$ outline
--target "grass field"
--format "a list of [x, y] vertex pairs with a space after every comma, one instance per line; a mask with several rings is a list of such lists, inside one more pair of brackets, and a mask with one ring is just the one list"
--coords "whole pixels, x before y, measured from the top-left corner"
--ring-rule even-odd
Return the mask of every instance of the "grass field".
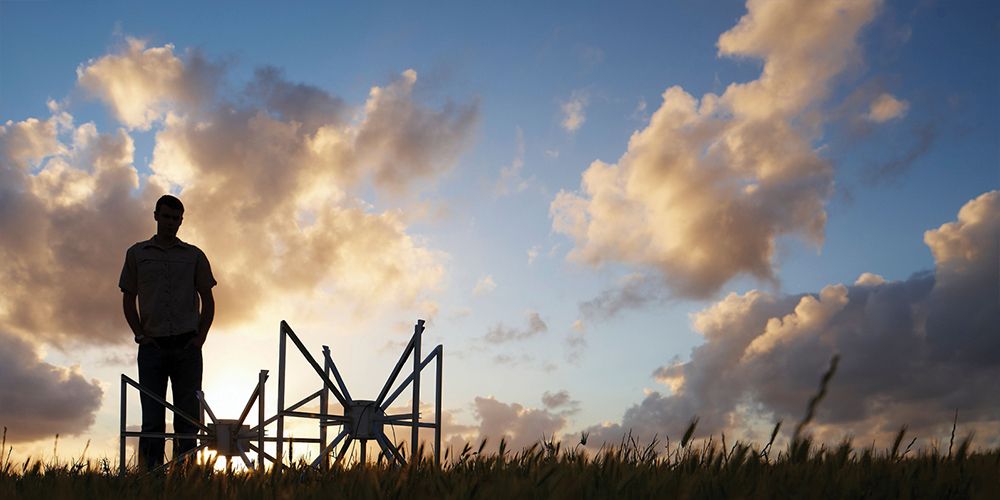
[[903, 431], [889, 449], [853, 449], [848, 441], [834, 447], [817, 446], [804, 437], [779, 451], [738, 442], [727, 448], [714, 439], [690, 443], [690, 431], [682, 442], [669, 444], [653, 442], [643, 446], [626, 437], [620, 444], [591, 454], [579, 446], [567, 449], [556, 443], [543, 443], [516, 453], [503, 450], [488, 455], [470, 447], [457, 454], [448, 454], [441, 468], [426, 461], [395, 469], [378, 464], [349, 467], [335, 466], [324, 474], [301, 463], [293, 464], [280, 473], [219, 472], [203, 466], [179, 467], [154, 475], [130, 473], [120, 478], [111, 460], [50, 464], [40, 462], [4, 463], [0, 469], [0, 498], [52, 499], [71, 498], [115, 499], [166, 498], [190, 499], [295, 498], [508, 498], [882, 498], [1000, 498], [1000, 449], [972, 452], [971, 436], [950, 445], [951, 450], [914, 452], [903, 447]]
[[[468, 443], [462, 451], [446, 450], [441, 466], [422, 459], [402, 467], [390, 467], [380, 460], [363, 466], [335, 464], [330, 470], [321, 472], [300, 461], [265, 473], [219, 471], [206, 465], [177, 466], [151, 475], [133, 471], [119, 477], [114, 460], [79, 460], [69, 463], [46, 463], [31, 459], [15, 464], [0, 455], [0, 498], [43, 499], [82, 498], [123, 500], [132, 499], [189, 499], [462, 498], [512, 499], [533, 498], [583, 499], [592, 498], [844, 498], [1000, 499], [1000, 448], [974, 450], [972, 433], [956, 440], [957, 412], [947, 448], [935, 446], [914, 451], [903, 426], [887, 449], [855, 448], [849, 440], [833, 446], [814, 443], [804, 430], [812, 420], [836, 370], [838, 358], [834, 356], [816, 394], [808, 403], [805, 417], [795, 428], [786, 448], [779, 450], [772, 447], [782, 425], [777, 422], [766, 445], [738, 442], [729, 446], [724, 436], [693, 441], [698, 421], [694, 418], [679, 441], [639, 443], [628, 434], [616, 446], [605, 446], [596, 452], [588, 452], [586, 434], [572, 447], [545, 440], [525, 450], [510, 452], [502, 440], [496, 453], [484, 453], [486, 440], [474, 450]], [[405, 443], [398, 450], [405, 455]]]

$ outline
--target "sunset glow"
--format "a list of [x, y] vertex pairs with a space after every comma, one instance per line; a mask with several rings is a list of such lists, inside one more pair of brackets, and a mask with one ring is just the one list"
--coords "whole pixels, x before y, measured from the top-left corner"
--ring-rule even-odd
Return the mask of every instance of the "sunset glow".
[[[119, 374], [136, 378], [136, 346], [123, 314], [118, 279], [128, 247], [154, 234], [153, 205], [161, 194], [174, 193], [186, 207], [177, 237], [204, 250], [217, 280], [215, 321], [203, 349], [205, 399], [220, 418], [238, 419], [263, 369], [271, 373], [264, 399], [268, 418], [277, 405], [279, 322], [288, 321], [317, 360], [326, 345], [356, 399], [375, 400], [419, 319], [427, 320], [423, 355], [443, 344], [443, 444], [459, 451], [466, 441], [519, 449], [553, 436], [597, 448], [626, 434], [675, 438], [698, 416], [697, 438], [719, 435], [766, 441], [775, 421], [798, 422], [834, 354], [841, 362], [809, 431], [823, 441], [888, 442], [904, 423], [923, 447], [947, 439], [954, 418], [984, 446], [1000, 446], [1000, 402], [994, 385], [1000, 374], [1000, 127], [999, 3], [991, 2], [749, 0], [742, 2], [657, 2], [597, 5], [351, 6], [327, 4], [159, 5], [118, 2], [2, 2], [0, 36], [0, 420], [16, 458], [50, 456], [58, 433], [58, 454], [114, 458], [118, 455]], [[295, 351], [289, 351], [287, 402], [321, 389], [321, 380]], [[317, 437], [317, 423], [288, 420], [286, 434]], [[140, 426], [139, 396], [128, 393], [128, 428]], [[295, 458], [315, 459], [319, 447], [295, 444]], [[421, 418], [434, 418], [433, 398], [423, 397]], [[411, 405], [407, 391], [393, 405]]]

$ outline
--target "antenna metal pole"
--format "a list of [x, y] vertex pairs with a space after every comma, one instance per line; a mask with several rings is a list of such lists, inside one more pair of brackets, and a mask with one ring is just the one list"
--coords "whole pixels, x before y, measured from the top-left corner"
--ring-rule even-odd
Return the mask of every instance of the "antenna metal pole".
[[282, 466], [283, 444], [284, 416], [284, 395], [285, 389], [286, 337], [283, 327], [279, 335], [279, 364], [277, 406], [277, 420], [275, 461], [273, 465], [280, 468]]
[[[326, 471], [329, 467], [329, 454], [326, 450], [327, 436], [327, 426], [326, 417], [328, 414], [328, 402], [329, 404], [328, 390], [324, 383], [321, 389], [320, 402], [321, 414], [323, 418], [319, 419], [320, 451], [322, 459], [321, 464], [322, 470]], [[331, 359], [329, 346], [323, 346], [324, 360], [324, 373], [329, 379]]]
[[418, 455], [419, 418], [420, 378], [420, 363], [422, 336], [422, 332], [424, 329], [424, 320], [418, 318], [414, 331], [413, 372], [412, 420], [414, 424], [411, 433], [411, 459], [414, 463], [418, 463], [419, 459]]
[[126, 434], [125, 436], [127, 418], [126, 414], [127, 408], [127, 394], [126, 390], [127, 386], [124, 373], [122, 375], [120, 393], [120, 402], [121, 406], [120, 413], [120, 436], [119, 451], [120, 455], [119, 460], [119, 475], [124, 476], [126, 469]]
[[437, 348], [438, 353], [436, 367], [436, 382], [435, 415], [436, 424], [434, 430], [434, 457], [436, 466], [440, 466], [440, 452], [441, 442], [442, 420], [442, 391], [443, 361], [443, 346], [439, 344]]
[[264, 423], [265, 417], [264, 399], [265, 383], [268, 372], [267, 370], [261, 370], [259, 374], [258, 385], [258, 421], [257, 436], [259, 453], [258, 454], [258, 470], [264, 473], [265, 469], [264, 459], [265, 461], [264, 447], [265, 427]]

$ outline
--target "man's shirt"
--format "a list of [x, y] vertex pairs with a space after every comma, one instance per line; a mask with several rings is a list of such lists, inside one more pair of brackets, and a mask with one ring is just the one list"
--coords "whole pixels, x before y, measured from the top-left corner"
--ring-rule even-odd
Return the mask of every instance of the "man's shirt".
[[140, 322], [146, 336], [163, 337], [182, 334], [197, 330], [199, 322], [199, 299], [197, 291], [211, 288], [217, 284], [213, 276], [208, 259], [200, 249], [178, 240], [164, 247], [153, 238], [135, 244], [127, 250], [125, 261], [118, 285], [123, 292], [137, 293], [138, 298]]

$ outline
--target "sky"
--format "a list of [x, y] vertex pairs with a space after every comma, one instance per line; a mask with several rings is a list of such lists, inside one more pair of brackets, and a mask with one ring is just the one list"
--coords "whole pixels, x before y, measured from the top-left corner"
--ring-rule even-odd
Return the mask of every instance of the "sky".
[[[278, 322], [286, 319], [316, 356], [328, 344], [354, 396], [376, 395], [419, 318], [427, 320], [424, 351], [444, 345], [444, 431], [447, 444], [505, 436], [517, 448], [550, 436], [616, 443], [623, 433], [676, 437], [696, 415], [700, 438], [720, 433], [764, 441], [776, 421], [797, 422], [835, 353], [841, 362], [810, 432], [825, 440], [886, 441], [905, 423], [924, 447], [947, 438], [954, 416], [985, 445], [1000, 443], [1000, 399], [992, 395], [1000, 362], [1000, 8], [993, 1], [724, 1], [720, 2], [435, 4], [344, 5], [340, 3], [142, 4], [118, 2], [0, 1], [0, 418], [16, 456], [51, 457], [56, 433], [59, 456], [116, 456], [120, 373], [136, 377], [134, 344], [121, 312], [117, 281], [127, 247], [154, 234], [153, 203], [164, 192], [180, 196], [187, 208], [179, 237], [205, 251], [216, 274], [217, 318], [204, 349], [206, 397], [216, 414], [238, 416], [262, 368], [277, 373]], [[320, 383], [299, 359], [289, 368], [289, 397], [309, 395]], [[129, 416], [138, 417], [137, 394], [130, 394]]]

